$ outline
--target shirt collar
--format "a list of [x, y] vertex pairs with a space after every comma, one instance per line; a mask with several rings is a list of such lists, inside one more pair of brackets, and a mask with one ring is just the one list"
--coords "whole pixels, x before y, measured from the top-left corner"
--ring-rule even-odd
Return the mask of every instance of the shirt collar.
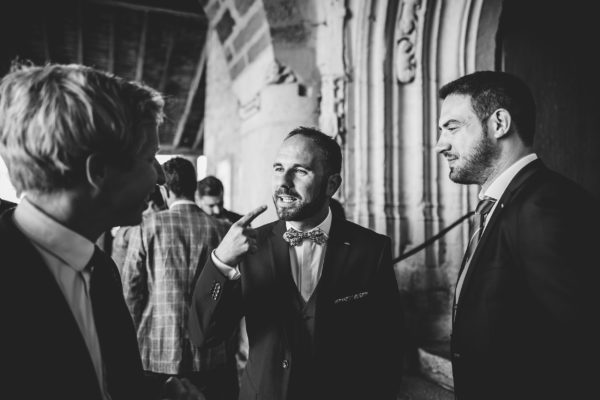
[[15, 222], [21, 231], [35, 244], [64, 262], [65, 264], [79, 272], [83, 270], [93, 255], [95, 245], [91, 241], [66, 227], [58, 222], [38, 208], [24, 197], [17, 206], [14, 213], [14, 218]]
[[[330, 229], [331, 229], [332, 217], [331, 209], [328, 209], [328, 213], [326, 217], [320, 224], [313, 228], [308, 231], [309, 232], [318, 228], [326, 234], [329, 235]], [[292, 228], [298, 230], [288, 221], [286, 221], [286, 230]]]
[[521, 158], [500, 174], [490, 185], [485, 192], [481, 191], [478, 196], [481, 201], [485, 197], [491, 197], [498, 201], [508, 186], [513, 179], [521, 169], [538, 158], [537, 154], [533, 153]]
[[169, 209], [171, 209], [176, 206], [181, 205], [198, 205], [193, 201], [183, 199], [185, 200], [177, 200], [170, 204]]

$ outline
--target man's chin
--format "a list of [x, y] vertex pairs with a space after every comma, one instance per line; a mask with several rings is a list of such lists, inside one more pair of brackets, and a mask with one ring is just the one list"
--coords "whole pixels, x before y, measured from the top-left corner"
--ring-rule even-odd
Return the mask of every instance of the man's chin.
[[296, 219], [299, 213], [298, 209], [281, 208], [277, 207], [277, 214], [279, 219], [281, 220], [288, 221], [292, 221]]

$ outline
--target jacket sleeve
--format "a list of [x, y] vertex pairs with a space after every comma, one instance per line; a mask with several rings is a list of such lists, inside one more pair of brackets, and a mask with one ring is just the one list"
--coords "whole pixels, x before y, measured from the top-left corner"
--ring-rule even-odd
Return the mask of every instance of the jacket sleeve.
[[125, 301], [133, 320], [136, 329], [139, 327], [143, 313], [148, 303], [148, 279], [146, 265], [147, 252], [143, 242], [143, 234], [142, 225], [130, 227], [130, 239], [122, 270], [123, 293]]
[[212, 257], [209, 257], [199, 277], [194, 289], [188, 326], [190, 338], [198, 347], [208, 347], [221, 342], [230, 337], [239, 324], [242, 314], [241, 287], [241, 279], [235, 280], [229, 280], [219, 271], [212, 261]]
[[558, 194], [542, 192], [520, 208], [512, 235], [515, 239], [511, 246], [518, 253], [517, 272], [522, 273], [532, 300], [528, 302], [531, 325], [535, 327], [536, 352], [538, 360], [548, 360], [548, 371], [547, 376], [550, 381], [558, 381], [554, 388], [557, 393], [572, 393], [575, 398], [579, 396], [572, 392], [576, 388], [583, 393], [585, 385], [592, 386], [598, 371], [597, 361], [600, 356], [598, 341], [600, 331], [596, 322], [597, 306], [600, 302], [597, 288], [600, 266], [596, 250], [600, 242], [598, 227], [599, 221], [595, 205], [579, 200], [575, 201], [576, 193]]
[[375, 314], [373, 328], [377, 339], [374, 344], [372, 366], [377, 370], [373, 375], [372, 388], [380, 394], [380, 399], [396, 399], [401, 380], [403, 364], [404, 330], [404, 311], [402, 305], [394, 267], [392, 263], [391, 250], [391, 241], [389, 237], [385, 237], [377, 267], [377, 271], [371, 292], [374, 296], [374, 306]]

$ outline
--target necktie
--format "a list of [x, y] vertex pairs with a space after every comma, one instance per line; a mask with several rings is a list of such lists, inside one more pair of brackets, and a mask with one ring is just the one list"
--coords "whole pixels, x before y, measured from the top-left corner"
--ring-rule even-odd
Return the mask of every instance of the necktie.
[[482, 234], [486, 217], [496, 202], [496, 199], [489, 197], [484, 197], [484, 199], [480, 200], [473, 215], [471, 229], [472, 232], [469, 243], [462, 262], [462, 267], [456, 289], [455, 299], [458, 300], [467, 271], [470, 260], [477, 246]]
[[468, 262], [472, 256], [482, 235], [486, 216], [491, 210], [496, 201], [496, 200], [490, 197], [484, 197], [484, 199], [480, 200], [473, 215], [472, 220], [472, 224], [471, 228], [472, 232], [471, 236], [467, 250], [465, 254], [465, 262]]
[[313, 240], [316, 243], [320, 245], [324, 244], [327, 241], [328, 237], [321, 229], [317, 228], [313, 230], [306, 232], [302, 232], [298, 231], [293, 228], [289, 228], [283, 235], [283, 239], [291, 245], [289, 246], [297, 246], [301, 245], [302, 241], [305, 239]]
[[[90, 295], [96, 328], [100, 344], [104, 370], [105, 390], [115, 396], [120, 393], [124, 386], [121, 381], [125, 379], [133, 379], [134, 377], [128, 376], [129, 366], [129, 346], [137, 352], [137, 343], [129, 340], [128, 332], [124, 330], [123, 313], [126, 309], [121, 297], [122, 289], [117, 269], [112, 259], [96, 246], [92, 258], [86, 267], [91, 271], [90, 288]], [[129, 325], [131, 319], [127, 312], [126, 318]]]

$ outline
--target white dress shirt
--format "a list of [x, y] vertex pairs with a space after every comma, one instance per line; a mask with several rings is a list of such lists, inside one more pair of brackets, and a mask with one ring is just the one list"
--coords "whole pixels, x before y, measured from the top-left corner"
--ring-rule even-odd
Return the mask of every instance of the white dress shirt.
[[[304, 300], [308, 301], [315, 289], [322, 274], [322, 269], [327, 246], [327, 242], [321, 245], [317, 244], [311, 240], [305, 239], [300, 246], [290, 246], [289, 250], [292, 276]], [[211, 256], [214, 264], [228, 279], [235, 280], [240, 278], [241, 274], [238, 267], [232, 267], [225, 264], [218, 259], [213, 251]], [[320, 229], [327, 235], [329, 235], [332, 221], [332, 214], [330, 208], [326, 217], [318, 226], [308, 231]], [[286, 221], [286, 229], [292, 228], [296, 229], [291, 221]]]
[[[315, 289], [322, 274], [322, 269], [327, 246], [327, 242], [320, 245], [309, 239], [304, 239], [300, 245], [289, 247], [292, 276], [297, 286], [300, 293], [305, 301], [308, 301]], [[319, 229], [328, 236], [330, 232], [332, 217], [330, 209], [327, 216], [324, 221], [314, 228], [308, 231]], [[286, 229], [292, 228], [296, 229], [290, 221], [286, 221]]]
[[496, 202], [484, 220], [484, 231], [490, 216], [494, 213], [494, 212], [498, 204], [498, 201], [502, 196], [511, 182], [517, 174], [519, 172], [527, 165], [537, 159], [539, 158], [534, 152], [521, 158], [500, 174], [490, 185], [485, 192], [480, 192], [478, 196], [481, 201], [486, 197], [494, 198]]
[[192, 205], [197, 206], [197, 202], [196, 204], [194, 201], [182, 199], [183, 200], [177, 200], [171, 203], [168, 208], [171, 209], [176, 206], [179, 205]]
[[94, 320], [89, 288], [91, 274], [89, 270], [85, 268], [92, 257], [94, 250], [94, 243], [59, 223], [33, 205], [25, 195], [16, 208], [14, 214], [14, 220], [17, 227], [32, 243], [39, 252], [43, 260], [56, 280], [70, 308], [81, 331], [91, 357], [104, 399], [110, 400], [104, 376], [103, 365], [100, 346]]

